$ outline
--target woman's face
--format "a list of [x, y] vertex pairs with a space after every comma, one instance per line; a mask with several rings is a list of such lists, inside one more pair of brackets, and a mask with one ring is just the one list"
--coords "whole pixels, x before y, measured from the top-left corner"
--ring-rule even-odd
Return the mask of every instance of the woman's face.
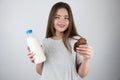
[[68, 28], [69, 22], [69, 17], [68, 12], [65, 8], [62, 8], [58, 9], [58, 11], [56, 13], [54, 20], [54, 27], [56, 31], [57, 32], [62, 33]]

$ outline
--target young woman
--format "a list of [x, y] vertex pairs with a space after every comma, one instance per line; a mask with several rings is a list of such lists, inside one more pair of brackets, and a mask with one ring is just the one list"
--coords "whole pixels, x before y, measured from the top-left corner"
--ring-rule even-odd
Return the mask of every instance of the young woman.
[[[89, 63], [89, 61], [92, 55], [92, 50], [91, 46], [87, 45], [78, 45], [80, 46], [75, 49], [77, 49], [76, 53], [73, 49], [74, 44], [80, 37], [76, 30], [73, 18], [72, 12], [70, 7], [67, 3], [61, 2], [59, 2], [54, 5], [53, 6], [50, 12], [49, 18], [48, 21], [47, 29], [46, 33], [46, 37], [43, 41], [43, 43], [42, 47], [43, 47], [46, 58], [46, 61], [42, 63], [38, 64], [36, 64], [36, 69], [37, 73], [41, 75], [41, 80], [80, 80], [86, 76], [88, 74], [90, 66]], [[34, 62], [34, 57], [33, 59], [34, 53], [30, 51], [29, 46], [28, 48], [28, 56], [33, 64]]]

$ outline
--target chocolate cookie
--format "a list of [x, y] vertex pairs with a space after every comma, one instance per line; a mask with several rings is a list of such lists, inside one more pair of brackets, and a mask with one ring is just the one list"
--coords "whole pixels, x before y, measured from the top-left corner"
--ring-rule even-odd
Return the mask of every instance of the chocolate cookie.
[[80, 38], [74, 45], [74, 50], [76, 53], [76, 47], [79, 47], [77, 46], [82, 45], [87, 44], [87, 40], [84, 38]]

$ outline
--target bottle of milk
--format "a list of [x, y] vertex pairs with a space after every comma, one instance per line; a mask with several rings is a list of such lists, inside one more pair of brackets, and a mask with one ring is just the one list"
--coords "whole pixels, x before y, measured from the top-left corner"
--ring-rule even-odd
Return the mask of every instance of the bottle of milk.
[[27, 30], [26, 33], [28, 37], [27, 36], [27, 40], [28, 46], [29, 46], [31, 51], [35, 53], [35, 57], [34, 55], [35, 59], [34, 61], [35, 63], [36, 64], [37, 64], [45, 61], [46, 59], [45, 55], [44, 54], [43, 50], [41, 46], [42, 45], [38, 40], [37, 38], [32, 35], [32, 30]]

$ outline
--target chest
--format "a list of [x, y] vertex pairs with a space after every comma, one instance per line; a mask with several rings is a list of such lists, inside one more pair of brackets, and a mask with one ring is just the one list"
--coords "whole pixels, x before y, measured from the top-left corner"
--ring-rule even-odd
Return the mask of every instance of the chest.
[[74, 65], [75, 64], [76, 54], [74, 53], [70, 53], [66, 48], [62, 42], [54, 42], [54, 44], [48, 43], [46, 47], [46, 51], [45, 52], [47, 58], [46, 62], [47, 61], [51, 63], [56, 64], [67, 65], [65, 64], [70, 65]]

